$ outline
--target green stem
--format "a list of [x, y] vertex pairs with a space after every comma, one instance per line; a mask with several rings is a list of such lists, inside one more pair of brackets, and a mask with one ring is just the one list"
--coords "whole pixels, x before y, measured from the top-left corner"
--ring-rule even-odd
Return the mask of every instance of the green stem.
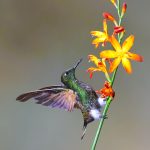
[[[91, 150], [95, 150], [96, 146], [97, 143], [102, 129], [105, 118], [102, 118], [99, 123], [99, 126], [98, 126], [96, 134], [92, 145]], [[106, 116], [108, 110], [111, 103], [112, 99], [111, 97], [108, 97], [106, 101], [106, 104], [103, 111], [103, 116]], [[119, 19], [119, 27], [121, 25], [122, 19], [120, 12], [120, 0], [117, 0], [117, 8], [116, 6], [117, 10]], [[116, 69], [113, 73], [111, 80], [111, 86], [113, 86], [115, 79], [118, 68], [116, 68]], [[118, 38], [119, 44], [121, 41], [120, 34], [119, 36], [118, 34]]]
[[[95, 150], [97, 142], [98, 142], [98, 139], [101, 132], [102, 126], [103, 128], [104, 118], [102, 118], [99, 124], [96, 134], [94, 141], [92, 145], [91, 150]], [[111, 98], [109, 96], [109, 99], [108, 99], [105, 107], [103, 113], [103, 115], [106, 115], [111, 102]]]
[[[93, 142], [91, 149], [91, 150], [95, 150], [96, 146], [97, 143], [101, 132], [101, 128], [102, 129], [105, 118], [106, 117], [103, 117], [100, 121], [96, 134], [96, 135]], [[103, 116], [107, 116], [106, 115], [108, 110], [111, 103], [112, 99], [110, 96], [106, 101], [106, 103], [105, 107], [103, 111]], [[113, 74], [111, 82], [111, 85], [113, 85], [116, 75], [117, 71], [117, 69], [116, 69]]]

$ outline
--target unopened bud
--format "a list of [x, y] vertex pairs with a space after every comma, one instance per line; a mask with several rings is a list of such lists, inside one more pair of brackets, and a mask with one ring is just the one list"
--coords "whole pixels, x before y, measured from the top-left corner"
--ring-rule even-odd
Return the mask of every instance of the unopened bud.
[[110, 0], [115, 7], [116, 7], [116, 0]]
[[124, 2], [122, 6], [121, 18], [122, 17], [123, 17], [125, 13], [127, 8], [127, 4]]
[[125, 31], [124, 27], [120, 26], [116, 26], [115, 28], [114, 26], [114, 33], [117, 34]]
[[114, 23], [117, 27], [117, 23], [115, 19], [110, 13], [106, 12], [104, 12], [103, 15], [104, 18], [113, 22], [114, 22]]

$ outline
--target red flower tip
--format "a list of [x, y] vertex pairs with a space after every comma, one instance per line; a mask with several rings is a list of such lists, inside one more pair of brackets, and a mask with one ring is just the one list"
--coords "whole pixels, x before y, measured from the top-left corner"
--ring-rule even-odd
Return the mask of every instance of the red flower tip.
[[114, 21], [115, 20], [113, 16], [109, 13], [108, 12], [104, 12], [103, 15], [104, 18], [110, 20], [110, 21]]
[[90, 68], [85, 71], [88, 73], [89, 73], [90, 80], [93, 76], [93, 72]]
[[117, 23], [115, 19], [110, 13], [106, 12], [104, 12], [103, 15], [104, 18], [111, 21], [117, 26]]
[[123, 17], [125, 13], [127, 8], [127, 4], [124, 2], [122, 6], [122, 10], [121, 15]]

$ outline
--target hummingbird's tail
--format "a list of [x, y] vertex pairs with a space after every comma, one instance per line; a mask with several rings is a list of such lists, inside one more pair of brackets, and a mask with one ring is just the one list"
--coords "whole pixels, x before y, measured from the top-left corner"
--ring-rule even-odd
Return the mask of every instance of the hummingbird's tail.
[[81, 137], [81, 141], [84, 137], [86, 132], [87, 124], [85, 121], [83, 127], [83, 132]]
[[89, 113], [87, 110], [82, 110], [83, 118], [84, 118], [83, 131], [81, 138], [81, 141], [84, 137], [86, 132], [87, 125], [91, 122], [95, 120], [94, 119]]

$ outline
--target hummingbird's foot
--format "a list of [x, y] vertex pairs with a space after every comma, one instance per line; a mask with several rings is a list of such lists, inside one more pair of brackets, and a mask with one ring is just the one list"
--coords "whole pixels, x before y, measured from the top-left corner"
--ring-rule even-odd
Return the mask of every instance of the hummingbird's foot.
[[108, 119], [108, 116], [106, 115], [102, 115], [102, 117], [100, 118], [107, 119]]
[[108, 96], [104, 98], [103, 101], [105, 101], [106, 103]]

